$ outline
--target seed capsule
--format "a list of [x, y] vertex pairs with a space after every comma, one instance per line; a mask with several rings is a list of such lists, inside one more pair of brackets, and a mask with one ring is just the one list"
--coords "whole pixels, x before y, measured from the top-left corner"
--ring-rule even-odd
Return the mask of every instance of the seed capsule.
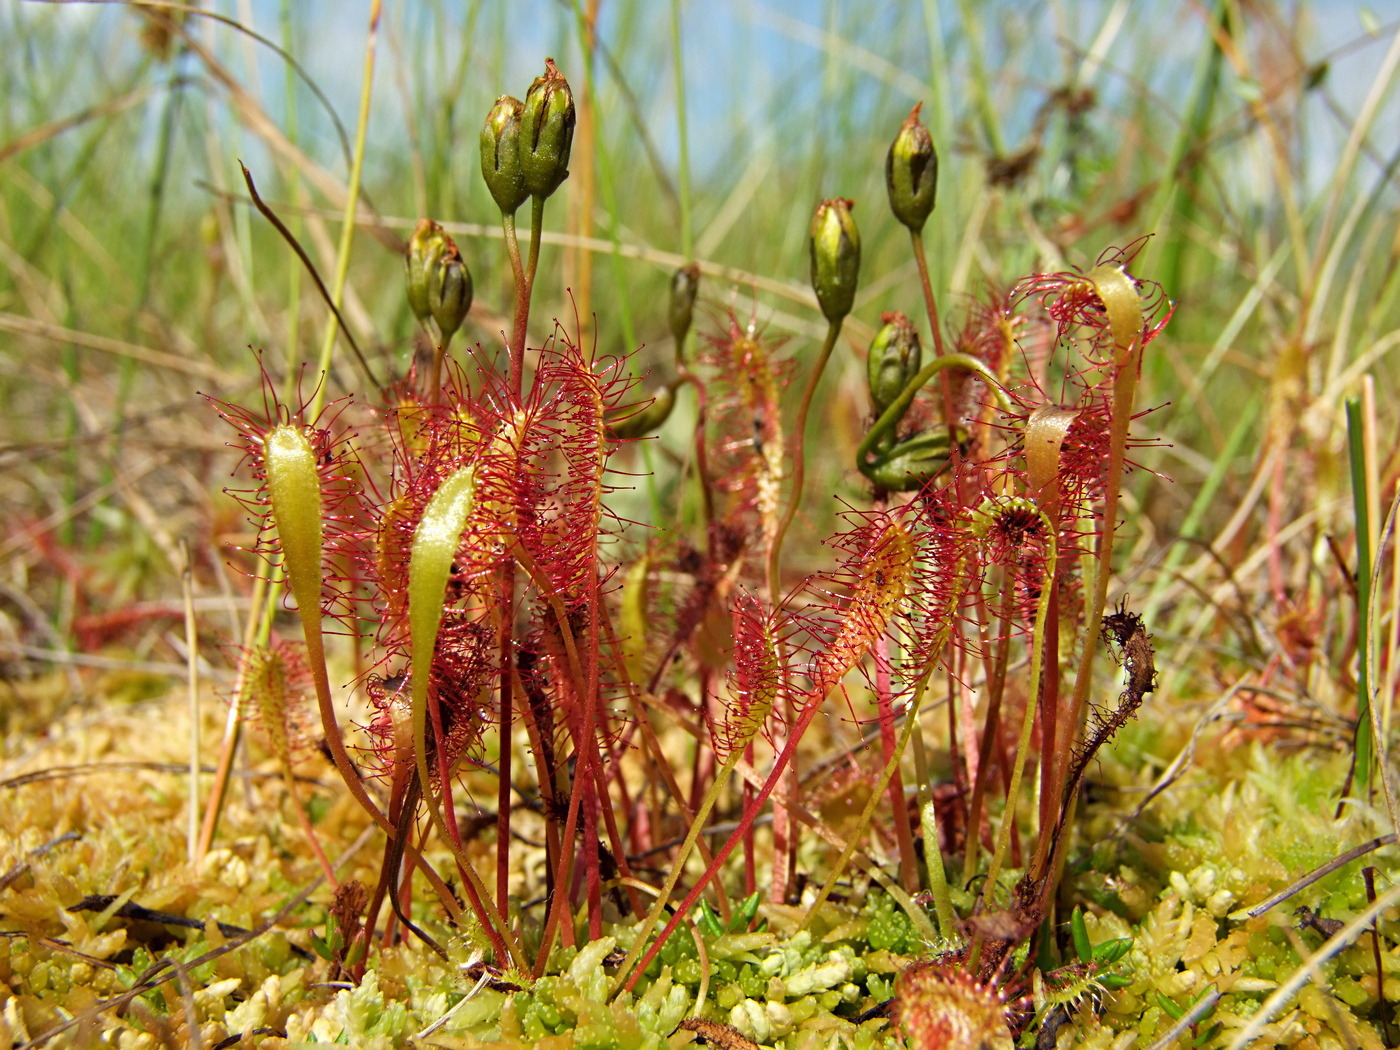
[[576, 120], [574, 100], [567, 81], [558, 71], [552, 59], [546, 59], [546, 73], [535, 80], [527, 94], [521, 117], [519, 157], [526, 192], [538, 198], [548, 198], [567, 177], [571, 146]]
[[860, 239], [851, 212], [855, 202], [842, 198], [822, 201], [816, 208], [810, 228], [811, 280], [824, 316], [833, 324], [839, 323], [852, 309], [860, 264]]
[[694, 305], [697, 297], [700, 272], [697, 264], [691, 263], [676, 270], [671, 281], [668, 321], [671, 335], [678, 344], [684, 339], [692, 323]]
[[480, 136], [481, 165], [483, 178], [497, 205], [504, 215], [513, 215], [528, 196], [521, 167], [519, 142], [524, 104], [518, 99], [511, 96], [500, 96], [488, 114]]
[[920, 103], [914, 106], [889, 149], [886, 164], [886, 181], [891, 207], [897, 219], [916, 234], [922, 229], [935, 206], [938, 160], [929, 129], [919, 121]]
[[473, 287], [471, 275], [454, 242], [437, 223], [424, 218], [419, 224], [409, 242], [405, 256], [406, 291], [410, 306], [418, 320], [425, 325], [430, 318], [437, 325], [442, 343], [446, 345], [458, 329], [469, 310], [473, 299]]
[[622, 419], [607, 423], [607, 429], [613, 438], [623, 440], [640, 438], [659, 428], [669, 417], [675, 405], [675, 383], [670, 383], [657, 389], [650, 405]]
[[875, 463], [860, 466], [862, 473], [882, 489], [894, 492], [918, 491], [931, 479], [947, 468], [950, 462], [950, 446], [946, 430], [940, 429], [922, 432], [897, 443]]
[[883, 413], [900, 395], [922, 366], [921, 345], [916, 328], [905, 314], [896, 311], [883, 315], [883, 324], [871, 344], [867, 360], [867, 377], [870, 396], [877, 416]]

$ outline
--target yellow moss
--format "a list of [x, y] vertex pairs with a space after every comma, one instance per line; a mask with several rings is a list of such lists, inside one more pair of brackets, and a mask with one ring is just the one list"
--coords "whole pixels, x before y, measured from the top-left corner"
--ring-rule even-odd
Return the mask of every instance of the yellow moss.
[[1189, 936], [1182, 947], [1181, 960], [1185, 963], [1190, 964], [1201, 959], [1217, 945], [1217, 923], [1209, 914], [1198, 914], [1191, 920]]
[[1250, 956], [1249, 945], [1250, 932], [1237, 928], [1215, 943], [1214, 947], [1201, 960], [1203, 970], [1215, 977], [1231, 977]]

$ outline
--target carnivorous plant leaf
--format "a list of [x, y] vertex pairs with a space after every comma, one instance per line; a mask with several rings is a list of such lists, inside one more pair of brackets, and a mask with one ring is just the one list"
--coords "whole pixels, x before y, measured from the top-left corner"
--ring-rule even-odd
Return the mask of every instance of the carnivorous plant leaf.
[[323, 543], [322, 501], [316, 454], [304, 429], [291, 423], [273, 427], [264, 440], [264, 461], [268, 496], [288, 579], [304, 624], [311, 615], [320, 623], [321, 559]]

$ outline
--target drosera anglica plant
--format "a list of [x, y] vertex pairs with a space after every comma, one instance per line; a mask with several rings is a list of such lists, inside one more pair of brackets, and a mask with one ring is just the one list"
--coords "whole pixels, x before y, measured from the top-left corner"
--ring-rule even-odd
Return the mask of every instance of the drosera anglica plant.
[[[781, 903], [798, 875], [799, 827], [812, 827], [796, 752], [817, 718], [835, 706], [876, 724], [881, 743], [864, 812], [841, 833], [813, 826], [839, 852], [815, 894], [797, 898], [804, 938], [853, 864], [875, 878], [871, 833], [891, 834], [899, 857], [899, 884], [878, 873], [944, 949], [893, 984], [900, 1027], [917, 1041], [979, 1024], [1008, 1042], [1030, 1013], [1011, 1008], [1007, 990], [1029, 988], [1047, 933], [1083, 767], [1152, 686], [1145, 629], [1125, 607], [1105, 619], [1112, 544], [1141, 354], [1171, 312], [1160, 292], [1126, 272], [1132, 251], [1108, 255], [1089, 271], [1035, 277], [969, 315], [978, 325], [947, 350], [919, 238], [935, 197], [937, 160], [915, 107], [888, 154], [890, 205], [913, 237], [935, 356], [925, 365], [915, 324], [892, 314], [869, 354], [873, 419], [855, 465], [875, 485], [870, 508], [848, 511], [848, 528], [830, 541], [836, 564], [793, 588], [783, 570], [784, 541], [804, 504], [807, 416], [856, 295], [861, 254], [850, 201], [836, 197], [817, 206], [810, 231], [811, 280], [828, 335], [811, 365], [780, 359], [761, 333], [732, 319], [704, 362], [691, 365], [682, 349], [693, 315], [698, 271], [678, 271], [670, 305], [676, 376], [651, 403], [635, 404], [626, 360], [591, 355], [562, 331], [532, 347], [528, 323], [544, 205], [566, 179], [574, 119], [570, 89], [551, 61], [522, 103], [503, 95], [482, 128], [482, 173], [500, 210], [516, 293], [503, 375], [480, 363], [472, 379], [447, 349], [471, 301], [471, 282], [456, 247], [434, 222], [420, 222], [404, 258], [409, 302], [436, 345], [432, 365], [360, 404], [336, 404], [327, 420], [273, 406], [263, 427], [232, 411], [263, 487], [255, 499], [300, 616], [327, 742], [344, 780], [386, 839], [378, 884], [336, 917], [342, 943], [326, 943], [342, 972], [358, 979], [395, 922], [446, 958], [489, 955], [508, 981], [526, 989], [556, 971], [555, 954], [617, 938], [608, 984], [618, 1008], [644, 994], [684, 923], [719, 938], [745, 935], [733, 899], [759, 900], [757, 819], [774, 802], [773, 896]], [[695, 479], [705, 492], [709, 534], [687, 550], [689, 585], [660, 616], [648, 555], [638, 576], [613, 552], [636, 531], [608, 510], [616, 454], [669, 419], [681, 384], [700, 395]], [[326, 613], [374, 643], [363, 685], [374, 711], [369, 762], [352, 760], [335, 706], [322, 638]], [[953, 816], [930, 798], [931, 761], [943, 752], [962, 797], [964, 873], [986, 873], [982, 893], [955, 905], [935, 829]], [[1089, 703], [1091, 658], [1070, 678], [1060, 654], [1093, 649], [1101, 623], [1125, 654], [1131, 703], [1106, 712]], [[456, 784], [489, 769], [497, 783], [495, 825], [495, 882], [481, 873]], [[543, 847], [543, 915], [521, 912], [514, 864], [519, 797]], [[1013, 339], [1026, 310], [1056, 326], [1060, 387], [1052, 396], [1043, 369], [1018, 366]], [[712, 851], [704, 833], [741, 770], [736, 828]], [[1028, 842], [1016, 824], [1026, 771], [1039, 769], [1041, 809]], [[920, 712], [949, 680], [947, 739], [925, 739]], [[411, 882], [420, 873], [438, 893], [442, 915], [411, 918]], [[780, 394], [792, 369], [804, 383], [793, 424], [785, 427]], [[516, 247], [514, 212], [532, 200], [529, 257]], [[914, 808], [902, 804], [905, 753], [913, 754]], [[757, 1022], [737, 1004], [729, 1017], [746, 1040]], [[634, 869], [638, 857], [668, 865], [659, 882]], [[657, 634], [665, 644], [639, 648], [622, 627]], [[966, 686], [980, 672], [989, 688], [981, 705]], [[937, 927], [908, 894], [927, 893]], [[364, 764], [383, 779], [373, 794], [360, 775]], [[999, 875], [1013, 865], [1022, 873], [1010, 892]], [[728, 883], [737, 852], [745, 884]], [[646, 674], [648, 647], [666, 655]]]

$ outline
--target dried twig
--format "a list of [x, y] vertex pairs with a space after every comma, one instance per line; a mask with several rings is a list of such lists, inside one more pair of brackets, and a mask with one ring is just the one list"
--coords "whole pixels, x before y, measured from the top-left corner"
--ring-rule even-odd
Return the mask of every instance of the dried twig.
[[1253, 918], [1263, 914], [1315, 882], [1355, 859], [1384, 846], [1397, 842], [1397, 835], [1392, 833], [1371, 840], [1353, 848], [1310, 872], [1283, 890], [1245, 912], [1246, 917]]

